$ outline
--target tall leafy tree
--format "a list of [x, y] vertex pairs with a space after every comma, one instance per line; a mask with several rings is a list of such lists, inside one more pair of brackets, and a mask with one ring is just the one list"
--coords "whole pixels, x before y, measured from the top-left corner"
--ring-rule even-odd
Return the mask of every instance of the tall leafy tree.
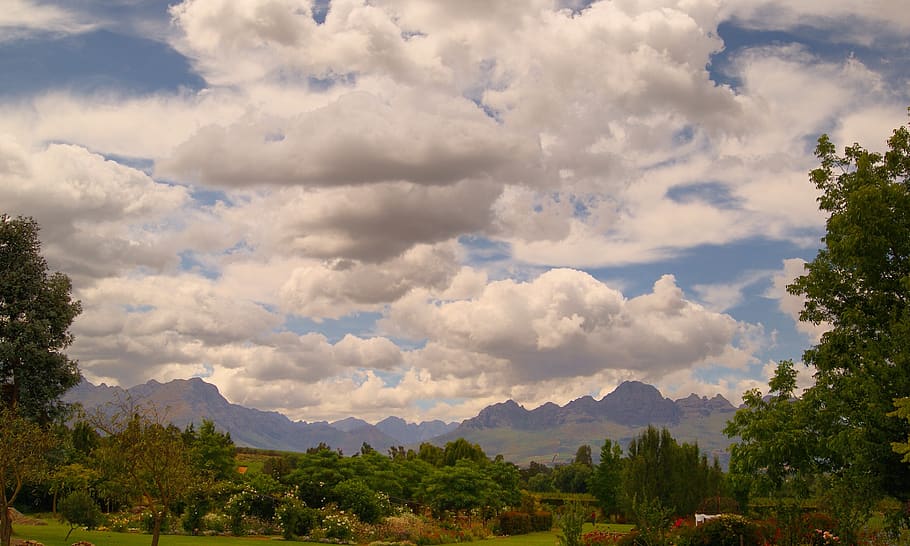
[[96, 426], [106, 434], [103, 444], [94, 451], [96, 459], [110, 481], [122, 484], [137, 500], [150, 509], [153, 517], [152, 546], [158, 545], [163, 520], [173, 505], [194, 488], [199, 477], [191, 462], [190, 451], [180, 430], [175, 426], [163, 423], [155, 407], [125, 407], [110, 415], [98, 414], [95, 419]]
[[614, 443], [611, 439], [606, 439], [600, 453], [600, 462], [595, 468], [589, 484], [589, 490], [597, 499], [605, 514], [618, 513], [621, 488], [622, 470], [622, 449], [618, 442]]
[[208, 475], [215, 480], [224, 480], [231, 479], [237, 476], [235, 459], [236, 449], [229, 432], [221, 432], [217, 430], [213, 421], [204, 418], [198, 432], [190, 424], [184, 432], [184, 438], [189, 445], [191, 462], [195, 468]]
[[808, 493], [808, 479], [814, 472], [820, 446], [808, 422], [809, 416], [802, 401], [796, 398], [796, 380], [797, 374], [792, 361], [780, 361], [769, 384], [769, 394], [765, 396], [757, 389], [748, 390], [743, 396], [744, 403], [724, 429], [725, 435], [740, 438], [731, 448], [730, 472], [737, 476], [749, 477], [755, 493], [773, 497], [802, 497]]
[[622, 488], [626, 508], [631, 512], [639, 511], [643, 508], [668, 509], [673, 514], [688, 514], [694, 512], [704, 499], [718, 494], [718, 485], [722, 480], [722, 474], [718, 465], [710, 465], [706, 456], [701, 455], [697, 444], [678, 444], [666, 428], [659, 431], [650, 425], [642, 434], [633, 439], [629, 446], [627, 458], [622, 468]]
[[12, 217], [0, 214], [0, 401], [5, 407], [14, 408], [28, 418], [47, 424], [64, 408], [59, 397], [80, 380], [76, 363], [63, 352], [73, 341], [68, 327], [81, 311], [81, 304], [71, 298], [72, 285], [69, 278], [63, 273], [50, 273], [47, 263], [41, 254], [38, 224], [32, 218]]
[[849, 491], [860, 485], [903, 498], [910, 494], [910, 468], [890, 446], [908, 437], [908, 422], [892, 415], [894, 400], [910, 393], [910, 211], [910, 130], [899, 126], [888, 140], [888, 151], [883, 154], [871, 152], [857, 144], [847, 147], [840, 156], [827, 136], [820, 137], [816, 151], [821, 166], [811, 172], [811, 179], [821, 192], [820, 209], [829, 214], [822, 246], [814, 260], [806, 265], [806, 274], [796, 279], [788, 291], [807, 298], [800, 319], [816, 324], [827, 323], [831, 326], [816, 345], [804, 353], [804, 361], [815, 368], [815, 384], [803, 396], [823, 444], [828, 448], [819, 460], [827, 474], [850, 482]]

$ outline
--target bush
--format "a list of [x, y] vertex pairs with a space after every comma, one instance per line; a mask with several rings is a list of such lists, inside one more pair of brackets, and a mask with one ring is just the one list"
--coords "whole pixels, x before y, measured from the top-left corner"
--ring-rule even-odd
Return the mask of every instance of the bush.
[[284, 500], [277, 510], [276, 515], [282, 527], [282, 534], [285, 539], [290, 540], [296, 537], [309, 535], [315, 526], [317, 521], [317, 513], [314, 509], [307, 507], [305, 503], [297, 499], [289, 498]]
[[553, 526], [553, 513], [546, 511], [538, 511], [531, 514], [531, 525], [532, 531], [550, 531]]
[[91, 495], [86, 491], [74, 491], [61, 500], [59, 504], [59, 513], [61, 518], [68, 522], [71, 528], [67, 534], [67, 538], [74, 527], [83, 526], [89, 529], [94, 529], [101, 523], [103, 516], [99, 507]]
[[821, 544], [825, 544], [823, 539], [817, 531], [830, 531], [837, 528], [837, 521], [829, 515], [817, 512], [803, 514], [800, 519], [799, 530], [801, 543], [813, 545]]
[[585, 519], [586, 514], [583, 508], [577, 503], [573, 503], [565, 506], [565, 510], [561, 518], [560, 526], [562, 534], [557, 537], [560, 546], [581, 546], [581, 541], [582, 529]]
[[200, 529], [217, 533], [224, 533], [230, 526], [230, 519], [227, 515], [219, 513], [207, 513], [201, 519], [201, 525]]
[[205, 529], [204, 522], [204, 518], [208, 512], [204, 503], [189, 505], [184, 512], [180, 522], [183, 529], [186, 532], [194, 535]]
[[502, 535], [520, 535], [530, 533], [533, 529], [531, 516], [527, 513], [512, 511], [504, 512], [499, 516], [499, 530]]
[[341, 482], [334, 488], [333, 493], [338, 502], [339, 509], [353, 512], [360, 520], [366, 523], [375, 523], [383, 516], [392, 511], [387, 496], [372, 490], [361, 480], [354, 479]]
[[742, 516], [731, 514], [723, 514], [695, 528], [694, 539], [695, 543], [707, 546], [760, 546], [764, 543], [756, 524]]

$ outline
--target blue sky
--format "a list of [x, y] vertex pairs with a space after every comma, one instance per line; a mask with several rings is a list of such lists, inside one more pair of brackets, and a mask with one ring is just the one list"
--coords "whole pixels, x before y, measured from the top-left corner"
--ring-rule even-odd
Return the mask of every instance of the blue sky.
[[815, 139], [825, 132], [840, 146], [854, 142], [879, 150], [892, 129], [906, 122], [910, 95], [910, 15], [897, 2], [716, 0], [466, 2], [382, 0], [230, 0], [48, 2], [9, 0], [0, 20], [0, 210], [38, 219], [49, 264], [70, 275], [85, 310], [72, 327], [77, 340], [70, 349], [88, 380], [130, 386], [147, 381], [202, 376], [232, 401], [310, 421], [357, 416], [374, 422], [393, 414], [411, 420], [468, 418], [489, 404], [512, 398], [526, 406], [604, 395], [625, 379], [649, 381], [671, 397], [723, 394], [736, 404], [744, 390], [764, 386], [777, 359], [798, 359], [825, 327], [797, 323], [801, 301], [784, 290], [818, 248], [825, 226], [808, 179]]

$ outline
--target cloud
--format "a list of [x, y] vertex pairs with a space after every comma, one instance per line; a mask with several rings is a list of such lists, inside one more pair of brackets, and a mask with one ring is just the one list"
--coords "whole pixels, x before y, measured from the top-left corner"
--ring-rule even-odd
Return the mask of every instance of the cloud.
[[795, 295], [788, 292], [787, 286], [795, 281], [797, 277], [806, 274], [805, 266], [806, 262], [802, 259], [795, 258], [783, 260], [783, 269], [777, 272], [772, 279], [773, 284], [766, 293], [767, 297], [779, 300], [779, 309], [793, 320], [798, 331], [806, 335], [813, 344], [820, 341], [822, 334], [830, 329], [831, 325], [827, 323], [815, 324], [801, 321], [799, 316], [805, 305], [806, 299], [804, 295]]
[[737, 24], [750, 28], [767, 30], [809, 28], [825, 30], [827, 39], [869, 45], [905, 37], [910, 27], [910, 16], [899, 4], [885, 0], [877, 0], [859, 4], [846, 0], [833, 0], [822, 4], [809, 0], [788, 1], [776, 0], [738, 0], [724, 4], [722, 10], [723, 16], [734, 19]]
[[483, 373], [513, 384], [534, 383], [549, 379], [591, 376], [604, 370], [634, 370], [641, 375], [657, 377], [670, 370], [685, 368], [703, 361], [715, 362], [736, 352], [740, 334], [744, 336], [747, 328], [727, 315], [711, 312], [685, 299], [672, 276], [666, 275], [656, 282], [651, 293], [629, 299], [583, 272], [565, 269], [547, 271], [532, 281], [521, 283], [510, 280], [496, 281], [489, 284], [480, 296], [473, 299], [447, 302], [429, 301], [415, 293], [391, 305], [386, 318], [377, 326], [390, 335], [429, 340], [426, 347], [414, 355], [430, 373], [463, 377]]
[[0, 186], [0, 199], [6, 210], [35, 218], [41, 226], [45, 254], [53, 267], [63, 270], [81, 282], [122, 273], [137, 267], [159, 269], [176, 264], [176, 253], [162, 242], [174, 228], [175, 214], [189, 201], [185, 188], [158, 183], [142, 172], [108, 160], [79, 146], [54, 144], [34, 150], [23, 147], [13, 137], [0, 137], [0, 175], [5, 180]]
[[281, 306], [289, 312], [309, 317], [322, 318], [338, 318], [358, 310], [380, 310], [382, 304], [395, 301], [417, 288], [445, 290], [460, 269], [454, 247], [450, 245], [432, 247], [424, 245], [412, 248], [400, 256], [379, 264], [373, 264], [344, 260], [340, 260], [296, 269], [280, 289]]
[[451, 184], [465, 179], [493, 177], [512, 161], [533, 158], [533, 148], [502, 129], [470, 102], [442, 98], [438, 101], [428, 101], [414, 93], [384, 99], [368, 92], [351, 92], [329, 105], [290, 119], [264, 119], [244, 120], [226, 128], [218, 125], [206, 126], [177, 148], [173, 156], [158, 163], [158, 173], [191, 177], [209, 186], [301, 185], [310, 187], [367, 184], [391, 181], [403, 181], [434, 185]]
[[36, 33], [44, 32], [64, 34], [73, 34], [86, 32], [91, 30], [96, 26], [82, 19], [76, 14], [68, 10], [52, 5], [38, 4], [28, 0], [7, 0], [0, 12], [0, 29], [4, 29], [0, 36], [0, 43], [24, 39]]

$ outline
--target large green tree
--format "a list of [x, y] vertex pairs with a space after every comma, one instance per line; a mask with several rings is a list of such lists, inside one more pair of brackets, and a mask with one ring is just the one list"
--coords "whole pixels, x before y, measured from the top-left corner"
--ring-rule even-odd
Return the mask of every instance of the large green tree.
[[620, 505], [622, 470], [622, 449], [619, 443], [606, 438], [600, 453], [600, 462], [595, 468], [589, 484], [589, 491], [597, 498], [600, 505], [605, 514], [614, 514], [618, 512]]
[[809, 416], [803, 403], [795, 398], [797, 393], [797, 374], [792, 361], [781, 361], [769, 383], [769, 391], [766, 397], [757, 389], [748, 390], [743, 396], [744, 403], [724, 429], [725, 434], [739, 439], [731, 448], [730, 472], [737, 479], [748, 479], [753, 493], [774, 498], [785, 498], [804, 497], [808, 492], [808, 480], [815, 471], [820, 446], [815, 435], [808, 422]]
[[910, 132], [905, 126], [894, 130], [884, 154], [871, 152], [857, 144], [847, 147], [840, 156], [827, 136], [820, 137], [816, 151], [821, 166], [811, 172], [811, 178], [820, 191], [819, 206], [828, 216], [823, 244], [815, 259], [806, 266], [806, 274], [796, 279], [788, 290], [807, 299], [800, 320], [831, 325], [817, 344], [804, 353], [805, 363], [815, 368], [815, 384], [802, 396], [824, 449], [818, 460], [827, 476], [849, 482], [848, 491], [859, 486], [905, 498], [910, 494], [910, 468], [890, 446], [908, 437], [908, 422], [892, 415], [894, 400], [910, 393]]
[[174, 504], [194, 489], [200, 478], [191, 461], [191, 453], [180, 430], [173, 425], [165, 424], [154, 407], [129, 406], [125, 405], [115, 411], [99, 412], [94, 419], [94, 424], [106, 434], [101, 446], [94, 451], [94, 455], [107, 480], [120, 484], [131, 493], [135, 501], [148, 508], [152, 512], [153, 524], [151, 546], [157, 546], [159, 539], [163, 520]]
[[12, 523], [9, 510], [25, 484], [38, 481], [44, 477], [48, 466], [47, 454], [54, 442], [54, 438], [50, 432], [8, 408], [0, 406], [0, 546], [10, 546]]
[[38, 224], [32, 218], [12, 217], [0, 214], [0, 403], [29, 418], [45, 424], [51, 421], [64, 408], [59, 398], [81, 378], [75, 363], [63, 351], [73, 342], [68, 328], [81, 310], [80, 302], [72, 300], [70, 279], [63, 273], [51, 273], [41, 253]]

